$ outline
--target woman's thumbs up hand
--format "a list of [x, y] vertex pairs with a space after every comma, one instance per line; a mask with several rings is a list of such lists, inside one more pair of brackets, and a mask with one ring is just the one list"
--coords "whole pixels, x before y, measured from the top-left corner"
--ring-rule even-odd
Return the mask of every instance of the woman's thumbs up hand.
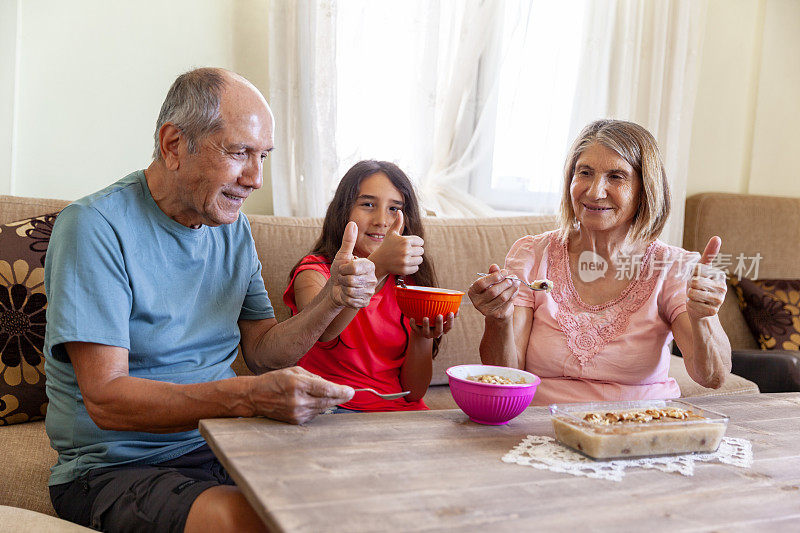
[[700, 260], [694, 267], [693, 274], [687, 285], [687, 311], [691, 319], [696, 320], [716, 315], [724, 301], [727, 290], [727, 284], [723, 272], [711, 266], [721, 247], [721, 238], [715, 235], [708, 242], [701, 256]]

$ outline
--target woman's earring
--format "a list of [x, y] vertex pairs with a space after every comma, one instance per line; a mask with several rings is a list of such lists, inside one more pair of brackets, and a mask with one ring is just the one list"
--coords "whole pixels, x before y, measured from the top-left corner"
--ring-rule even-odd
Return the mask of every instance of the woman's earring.
[[572, 227], [575, 231], [579, 231], [581, 226], [580, 221], [576, 218], [578, 217], [573, 217]]

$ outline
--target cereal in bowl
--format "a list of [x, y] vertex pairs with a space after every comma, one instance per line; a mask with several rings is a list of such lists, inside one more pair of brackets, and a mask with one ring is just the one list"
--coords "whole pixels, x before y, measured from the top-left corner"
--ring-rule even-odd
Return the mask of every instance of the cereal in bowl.
[[506, 377], [492, 374], [484, 374], [482, 375], [473, 376], [469, 376], [465, 379], [472, 381], [489, 384], [497, 384], [506, 385], [519, 384], [523, 384], [528, 383], [523, 379], [515, 381]]

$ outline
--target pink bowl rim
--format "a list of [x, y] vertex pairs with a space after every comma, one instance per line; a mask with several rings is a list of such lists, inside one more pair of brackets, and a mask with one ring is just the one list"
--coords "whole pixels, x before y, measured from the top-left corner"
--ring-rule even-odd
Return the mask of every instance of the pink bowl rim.
[[495, 384], [491, 384], [468, 380], [456, 376], [451, 373], [452, 369], [468, 366], [480, 366], [488, 370], [495, 369], [507, 369], [511, 367], [475, 364], [466, 364], [462, 365], [457, 365], [449, 367], [445, 371], [448, 377], [457, 382], [501, 390], [511, 388], [518, 389], [532, 387], [537, 387], [541, 382], [541, 378], [535, 374], [519, 369], [512, 369], [535, 379], [532, 383], [517, 384], [509, 384], [505, 385]]
[[456, 295], [460, 295], [462, 296], [466, 293], [457, 290], [431, 287], [409, 285], [405, 287], [396, 287], [396, 289], [404, 290], [408, 290], [412, 292], [419, 293], [433, 294]]

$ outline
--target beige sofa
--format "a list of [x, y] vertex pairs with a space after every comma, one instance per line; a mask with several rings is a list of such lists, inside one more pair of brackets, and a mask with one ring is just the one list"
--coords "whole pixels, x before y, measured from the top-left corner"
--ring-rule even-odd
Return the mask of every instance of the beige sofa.
[[[479, 272], [484, 271], [493, 262], [502, 264], [505, 254], [513, 242], [522, 235], [538, 233], [552, 229], [555, 223], [554, 217], [532, 217], [469, 219], [440, 219], [430, 218], [426, 220], [426, 251], [435, 263], [442, 287], [466, 290]], [[0, 427], [0, 480], [0, 505], [24, 508], [54, 515], [47, 489], [48, 468], [55, 462], [56, 454], [49, 446], [42, 421]], [[321, 226], [320, 219], [250, 216], [253, 234], [262, 264], [266, 286], [280, 321], [288, 317], [288, 311], [282, 303], [282, 295], [287, 283], [287, 274], [294, 263], [309, 249]], [[478, 345], [483, 329], [483, 320], [466, 296], [462, 302], [455, 328], [446, 337], [435, 363], [433, 383], [424, 401], [432, 408], [455, 408], [446, 383], [445, 368], [455, 364], [479, 362]], [[0, 224], [58, 210], [67, 203], [62, 201], [0, 196]], [[754, 384], [736, 376], [730, 377], [721, 390], [704, 389], [689, 379], [681, 359], [673, 356], [670, 374], [678, 380], [684, 396], [695, 396], [759, 391]], [[245, 372], [243, 364], [237, 361], [235, 368], [238, 373]], [[0, 522], [4, 518], [0, 506]]]

